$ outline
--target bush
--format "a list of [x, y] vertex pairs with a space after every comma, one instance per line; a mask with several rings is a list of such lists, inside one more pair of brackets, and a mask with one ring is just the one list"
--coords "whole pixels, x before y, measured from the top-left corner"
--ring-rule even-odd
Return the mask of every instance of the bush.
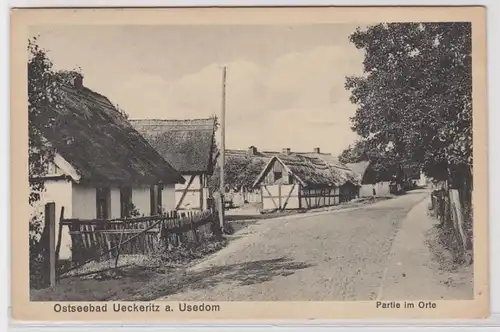
[[29, 265], [30, 287], [37, 289], [47, 287], [49, 281], [48, 278], [48, 271], [45, 257], [46, 256], [44, 243], [46, 239], [43, 235], [42, 231], [43, 229], [42, 224], [42, 213], [33, 215], [29, 222]]

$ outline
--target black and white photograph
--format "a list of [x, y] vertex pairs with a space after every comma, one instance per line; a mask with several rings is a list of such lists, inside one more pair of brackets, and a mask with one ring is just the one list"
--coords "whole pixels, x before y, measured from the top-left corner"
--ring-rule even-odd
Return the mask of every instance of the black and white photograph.
[[[354, 16], [351, 21], [301, 24], [30, 24], [25, 40], [27, 85], [29, 220], [15, 220], [29, 225], [29, 301], [50, 302], [55, 311], [74, 310], [61, 303], [128, 301], [172, 302], [172, 311], [221, 311], [220, 301], [345, 301], [373, 301], [373, 308], [392, 308], [402, 301], [415, 301], [413, 305], [432, 309], [433, 301], [473, 300], [483, 291], [475, 286], [477, 267], [474, 194], [486, 192], [475, 183], [473, 137], [473, 62], [473, 31], [471, 21], [357, 21]], [[117, 311], [110, 302], [107, 311]]]

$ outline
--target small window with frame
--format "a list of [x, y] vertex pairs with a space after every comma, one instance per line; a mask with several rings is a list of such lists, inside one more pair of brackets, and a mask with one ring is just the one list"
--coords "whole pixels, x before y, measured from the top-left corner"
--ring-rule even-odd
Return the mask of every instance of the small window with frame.
[[274, 174], [274, 181], [280, 180], [281, 179], [283, 175], [281, 171], [275, 171]]
[[121, 218], [126, 218], [131, 216], [132, 208], [133, 207], [132, 200], [132, 189], [129, 187], [123, 187], [121, 188], [120, 189], [120, 210]]
[[111, 211], [111, 207], [110, 200], [111, 202], [110, 192], [110, 188], [108, 187], [102, 187], [100, 188], [96, 188], [96, 213], [97, 219], [109, 219], [110, 217]]

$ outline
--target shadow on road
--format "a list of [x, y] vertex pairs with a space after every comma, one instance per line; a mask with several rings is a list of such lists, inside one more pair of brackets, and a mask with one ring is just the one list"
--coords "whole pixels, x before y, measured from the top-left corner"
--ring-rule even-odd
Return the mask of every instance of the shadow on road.
[[46, 289], [37, 291], [31, 294], [31, 301], [113, 301], [117, 300], [128, 301], [148, 301], [157, 299], [191, 290], [202, 290], [222, 284], [232, 283], [238, 286], [257, 284], [269, 281], [278, 276], [288, 276], [298, 270], [307, 268], [312, 265], [300, 262], [295, 262], [287, 258], [255, 261], [210, 268], [198, 271], [189, 271], [185, 269], [167, 270], [160, 272], [155, 269], [147, 269], [143, 267], [127, 267], [120, 271], [120, 278], [115, 278], [100, 280], [88, 279], [84, 280], [74, 277], [65, 279], [54, 289]]
[[186, 281], [187, 288], [194, 289], [202, 289], [215, 286], [220, 283], [226, 283], [230, 282], [234, 283], [238, 286], [252, 285], [269, 281], [278, 276], [287, 276], [292, 274], [296, 271], [310, 267], [311, 264], [300, 262], [295, 262], [287, 258], [283, 258], [255, 261], [223, 266], [213, 267], [197, 272], [190, 272]]

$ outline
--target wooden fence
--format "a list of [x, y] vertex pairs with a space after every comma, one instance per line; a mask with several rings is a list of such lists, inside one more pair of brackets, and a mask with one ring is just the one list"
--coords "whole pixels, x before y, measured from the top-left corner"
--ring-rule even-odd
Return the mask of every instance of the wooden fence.
[[466, 262], [470, 263], [472, 258], [472, 236], [466, 231], [465, 216], [463, 205], [460, 200], [458, 189], [445, 190], [441, 189], [432, 192], [431, 197], [431, 204], [430, 208], [434, 216], [439, 220], [442, 227], [447, 227], [454, 238], [452, 240], [456, 241], [459, 254]]
[[[72, 266], [65, 273], [94, 260], [118, 259], [119, 255], [148, 255], [153, 253], [164, 246], [168, 248], [176, 247], [182, 244], [195, 244], [207, 238], [220, 235], [220, 230], [218, 218], [214, 212], [209, 210], [197, 213], [191, 212], [179, 213], [175, 211], [156, 216], [108, 220], [61, 219], [60, 227], [69, 226], [72, 245]], [[59, 240], [56, 249], [61, 245]]]

